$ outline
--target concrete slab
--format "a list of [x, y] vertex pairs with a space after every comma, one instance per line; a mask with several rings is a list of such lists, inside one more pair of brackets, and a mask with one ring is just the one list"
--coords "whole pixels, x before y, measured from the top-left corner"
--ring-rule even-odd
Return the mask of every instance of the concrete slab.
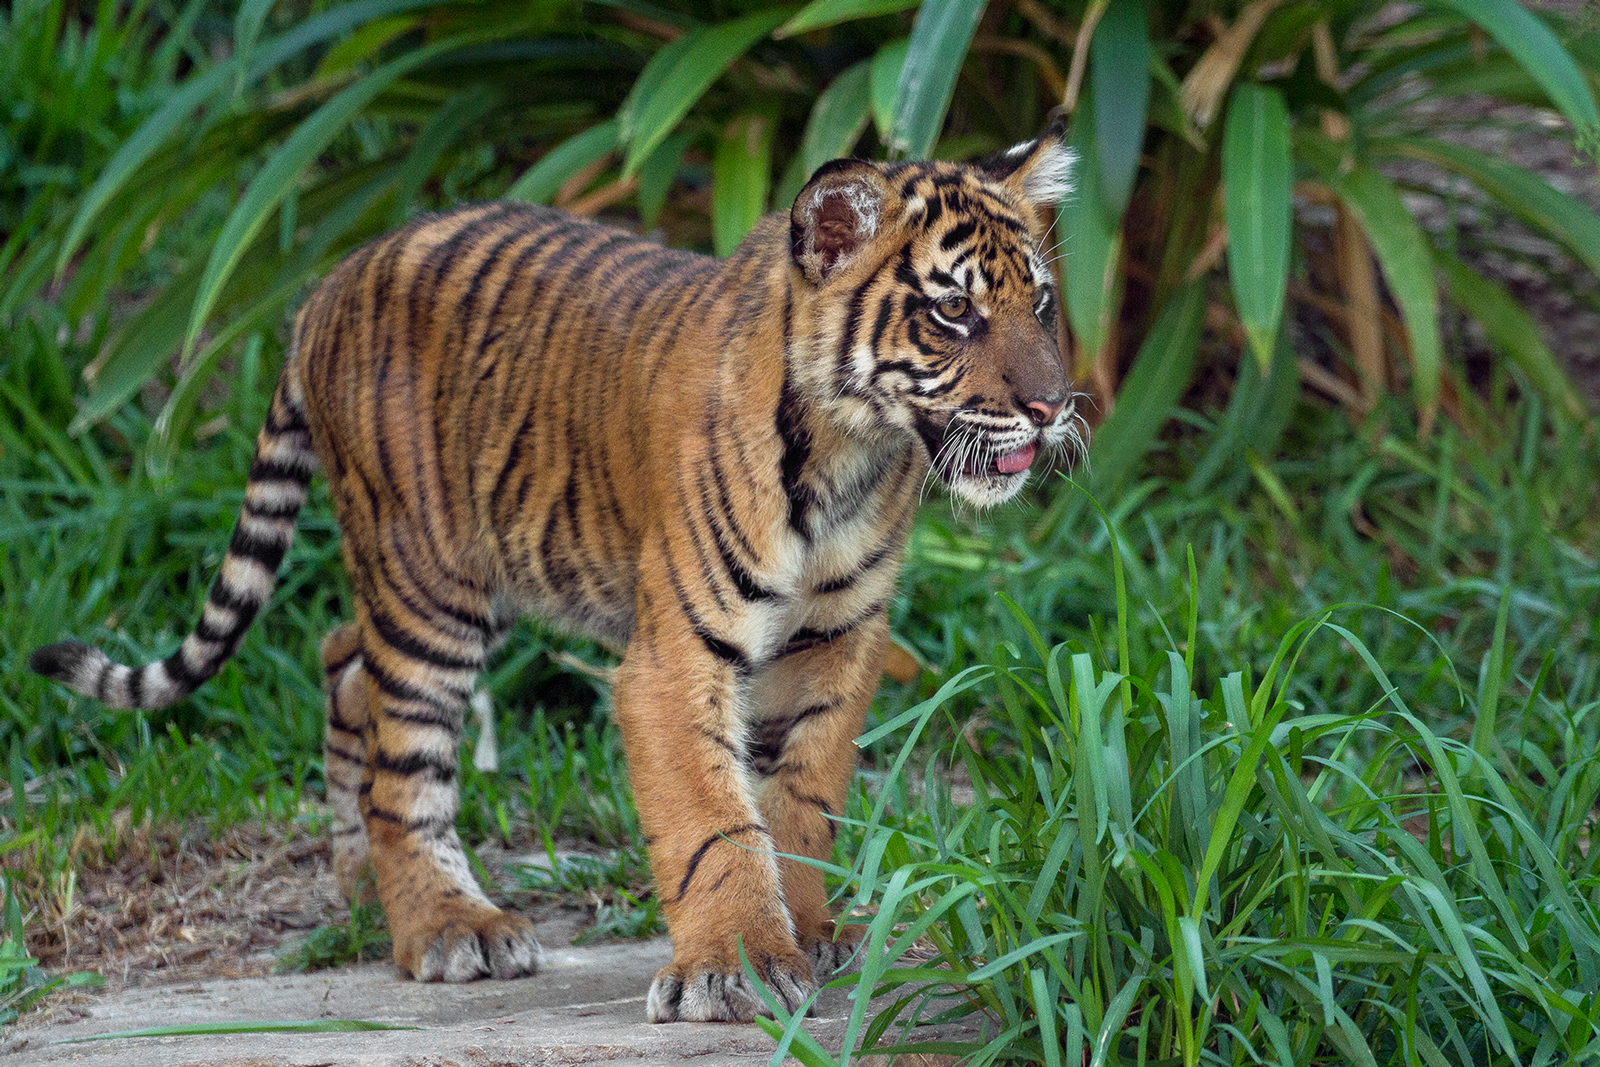
[[[332, 1067], [564, 1065], [609, 1061], [702, 1067], [760, 1064], [769, 1060], [775, 1044], [754, 1025], [688, 1024], [653, 1025], [645, 1021], [645, 998], [654, 972], [671, 959], [668, 939], [579, 948], [545, 938], [546, 967], [538, 976], [510, 981], [482, 981], [461, 985], [421, 984], [400, 978], [390, 963], [370, 964], [314, 973], [130, 988], [114, 994], [91, 995], [68, 1011], [13, 1030], [0, 1039], [0, 1056], [20, 1067], [50, 1064], [114, 1065], [124, 1067], [222, 1064], [231, 1067]], [[128, 1039], [62, 1044], [58, 1041], [147, 1027], [226, 1022], [306, 1021], [318, 1019], [356, 1019], [414, 1026], [421, 1029], [318, 1034], [252, 1034]], [[838, 1049], [851, 1005], [842, 991], [828, 991], [806, 1028], [827, 1046]], [[975, 1028], [940, 1035], [972, 1041]]]

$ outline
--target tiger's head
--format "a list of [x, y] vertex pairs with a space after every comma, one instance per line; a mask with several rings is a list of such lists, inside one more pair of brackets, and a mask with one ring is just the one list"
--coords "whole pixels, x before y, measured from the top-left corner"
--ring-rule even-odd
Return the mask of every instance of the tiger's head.
[[877, 163], [839, 159], [823, 165], [800, 193], [790, 212], [791, 283], [798, 313], [794, 371], [809, 394], [823, 402], [846, 431], [858, 434], [911, 433], [925, 446], [932, 471], [962, 501], [982, 508], [1000, 504], [1020, 491], [1037, 456], [1064, 445], [1082, 448], [1081, 422], [1060, 356], [1049, 231], [1038, 209], [1066, 198], [1073, 156], [1063, 143], [1064, 122], [1057, 118], [1040, 136], [975, 163]]

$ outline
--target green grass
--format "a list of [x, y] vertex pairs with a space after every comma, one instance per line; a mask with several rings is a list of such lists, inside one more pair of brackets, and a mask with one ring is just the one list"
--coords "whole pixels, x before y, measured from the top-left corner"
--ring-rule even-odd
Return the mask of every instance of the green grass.
[[347, 922], [318, 926], [300, 942], [281, 954], [275, 970], [281, 972], [299, 973], [388, 958], [392, 943], [381, 907], [376, 901], [364, 902], [353, 902]]
[[[1242, 1064], [1587, 1063], [1600, 1061], [1600, 853], [1591, 853], [1600, 786], [1600, 691], [1556, 699], [1526, 678], [1506, 737], [1432, 726], [1355, 630], [1385, 609], [1363, 605], [1324, 608], [1283, 633], [1265, 669], [1204, 648], [1198, 567], [1191, 570], [1189, 602], [1170, 620], [1177, 642], [1150, 647], [1147, 663], [1125, 676], [1080, 640], [1048, 645], [1020, 610], [1005, 604], [1028, 639], [996, 649], [990, 663], [952, 678], [946, 689], [902, 716], [917, 734], [973, 693], [994, 701], [994, 726], [950, 753], [974, 783], [975, 802], [953, 805], [945, 776], [930, 771], [914, 826], [872, 812], [849, 881], [848, 903], [875, 907], [861, 983], [896, 1003], [872, 1017], [858, 999], [849, 1032], [873, 1043], [973, 1055], [969, 1062]], [[992, 1041], [965, 1048], [920, 1040], [912, 1021], [940, 1022], [952, 1003], [988, 1016]], [[1357, 661], [1380, 695], [1362, 704], [1345, 685], [1321, 711], [1304, 698], [1319, 689], [1316, 664], [1326, 654]], [[1485, 706], [1521, 687], [1502, 674], [1471, 690], [1450, 682], [1468, 723], [1492, 714]], [[1105, 635], [1134, 650], [1131, 597], [1114, 598]], [[799, 1034], [776, 1023], [767, 1028], [807, 1064], [838, 1062]], [[889, 970], [921, 935], [938, 949], [934, 960]], [[1513, 660], [1502, 627], [1484, 653], [1490, 665]], [[1531, 724], [1549, 728], [1555, 739], [1528, 743]], [[1450, 677], [1447, 658], [1435, 651], [1435, 668]]]

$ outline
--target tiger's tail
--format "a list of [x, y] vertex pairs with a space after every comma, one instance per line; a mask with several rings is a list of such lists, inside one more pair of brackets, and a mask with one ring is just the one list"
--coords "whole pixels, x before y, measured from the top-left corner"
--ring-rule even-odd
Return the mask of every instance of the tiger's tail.
[[221, 567], [209, 591], [199, 622], [175, 653], [137, 668], [114, 663], [102, 650], [73, 640], [38, 648], [29, 658], [30, 669], [114, 708], [163, 708], [183, 698], [216, 674], [239, 645], [252, 622], [275, 588], [278, 568], [292, 540], [299, 511], [306, 500], [309, 483], [318, 466], [291, 357], [274, 394], [266, 421], [259, 433], [245, 491], [244, 504]]

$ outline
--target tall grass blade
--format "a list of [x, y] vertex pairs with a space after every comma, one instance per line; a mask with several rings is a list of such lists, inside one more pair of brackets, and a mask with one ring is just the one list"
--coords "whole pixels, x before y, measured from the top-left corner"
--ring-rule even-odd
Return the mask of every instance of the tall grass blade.
[[1398, 156], [1430, 162], [1465, 177], [1501, 202], [1510, 212], [1531, 225], [1545, 231], [1560, 242], [1595, 274], [1600, 276], [1600, 216], [1575, 197], [1554, 188], [1539, 175], [1469, 147], [1421, 137], [1375, 139], [1366, 146], [1369, 154], [1378, 159]]
[[[241, 67], [238, 56], [191, 79], [162, 104], [114, 154], [78, 207], [57, 255], [56, 273], [63, 270], [96, 217], [116, 194], [122, 191], [133, 174], [161, 148]], [[431, 4], [437, 0], [359, 0], [317, 14], [272, 41], [258, 45], [243, 80], [249, 85], [290, 57], [368, 20]]]
[[889, 141], [895, 120], [896, 97], [901, 75], [911, 45], [908, 37], [883, 44], [869, 61], [869, 100], [874, 126], [881, 140]]
[[1563, 406], [1574, 418], [1583, 419], [1588, 413], [1588, 404], [1559, 360], [1542, 339], [1537, 322], [1501, 285], [1475, 272], [1450, 253], [1435, 248], [1434, 261], [1444, 278], [1451, 301], [1482, 325], [1490, 341], [1507, 355], [1524, 373], [1535, 388]]
[[1103, 353], [1116, 309], [1120, 282], [1121, 238], [1120, 215], [1110, 212], [1102, 187], [1099, 140], [1091, 91], [1074, 116], [1070, 140], [1078, 159], [1077, 175], [1079, 184], [1074, 196], [1056, 208], [1066, 256], [1062, 259], [1063, 300], [1075, 339], [1074, 373], [1088, 376]]

